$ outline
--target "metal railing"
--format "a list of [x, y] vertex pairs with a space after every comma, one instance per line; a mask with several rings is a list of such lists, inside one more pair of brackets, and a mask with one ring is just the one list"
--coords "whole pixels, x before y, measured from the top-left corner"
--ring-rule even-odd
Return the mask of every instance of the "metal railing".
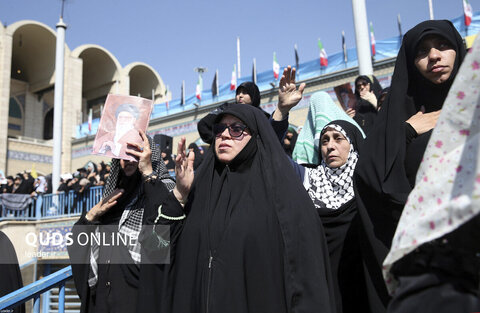
[[100, 201], [103, 190], [103, 186], [95, 186], [90, 188], [88, 192], [84, 194], [78, 194], [72, 190], [66, 193], [40, 195], [32, 199], [32, 203], [24, 210], [11, 210], [7, 209], [0, 203], [0, 221], [7, 220], [36, 220], [77, 216], [81, 214], [84, 209], [87, 210]]
[[58, 286], [59, 287], [58, 304], [58, 313], [64, 313], [65, 305], [65, 282], [72, 278], [72, 272], [71, 265], [24, 287], [4, 296], [0, 298], [0, 312], [5, 312], [18, 306], [24, 304], [27, 300], [33, 299], [33, 313], [40, 313], [40, 296], [44, 293]]

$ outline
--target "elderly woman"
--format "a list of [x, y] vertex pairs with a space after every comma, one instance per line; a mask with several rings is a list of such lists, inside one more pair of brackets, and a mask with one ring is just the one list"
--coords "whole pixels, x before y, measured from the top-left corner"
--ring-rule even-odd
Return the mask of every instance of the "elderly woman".
[[175, 313], [206, 312], [335, 312], [328, 258], [323, 228], [311, 201], [291, 167], [273, 130], [262, 111], [255, 107], [238, 104], [232, 104], [219, 114], [213, 127], [214, 143], [205, 155], [204, 164], [193, 174], [193, 155], [185, 156], [185, 140], [180, 141], [176, 163], [177, 184], [168, 201], [157, 200], [159, 213], [150, 220], [171, 226], [171, 252], [172, 256], [170, 290], [171, 307], [166, 311]]
[[385, 312], [389, 299], [381, 274], [382, 264], [390, 248], [392, 239], [407, 198], [415, 184], [415, 177], [429, 139], [434, 128], [446, 97], [466, 53], [461, 36], [449, 20], [424, 21], [406, 33], [397, 58], [390, 91], [380, 111], [375, 124], [365, 141], [365, 151], [359, 161], [355, 175], [355, 184], [360, 216], [362, 221], [362, 253], [364, 254], [369, 284], [369, 297], [372, 312]]
[[336, 120], [327, 124], [320, 133], [320, 161], [318, 165], [300, 165], [292, 161], [294, 167], [317, 210], [325, 230], [332, 271], [337, 308], [337, 312], [353, 312], [366, 311], [363, 276], [360, 252], [358, 248], [356, 229], [353, 222], [357, 213], [357, 208], [353, 186], [353, 174], [358, 160], [363, 138], [359, 128], [350, 122], [343, 120]]

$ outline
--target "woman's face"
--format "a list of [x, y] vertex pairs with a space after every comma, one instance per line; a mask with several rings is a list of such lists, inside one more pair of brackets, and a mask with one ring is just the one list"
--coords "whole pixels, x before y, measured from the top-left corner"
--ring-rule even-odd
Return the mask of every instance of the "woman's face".
[[456, 53], [449, 41], [438, 35], [428, 35], [420, 42], [417, 48], [414, 62], [417, 69], [425, 78], [435, 84], [440, 84], [448, 80], [454, 68]]
[[138, 166], [138, 162], [129, 161], [127, 160], [121, 159], [120, 161], [120, 165], [125, 175], [128, 177], [132, 176], [137, 170]]
[[337, 168], [343, 165], [347, 162], [349, 154], [350, 148], [350, 144], [343, 134], [337, 131], [332, 128], [328, 128], [323, 134], [320, 139], [321, 145], [321, 151], [322, 157], [326, 164], [331, 168]]
[[[216, 134], [215, 145], [215, 152], [219, 160], [223, 163], [229, 164], [243, 149], [251, 139], [251, 135], [248, 129], [245, 129], [239, 137], [231, 137], [229, 128], [227, 127], [222, 133]], [[232, 115], [226, 114], [221, 120], [219, 124], [223, 124], [227, 126], [238, 126], [245, 126], [244, 122]]]
[[237, 103], [248, 104], [252, 104], [252, 100], [250, 96], [245, 90], [246, 89], [240, 88], [237, 94], [236, 95], [236, 99]]
[[370, 83], [367, 82], [367, 81], [360, 79], [357, 83], [355, 87], [359, 92], [359, 93], [361, 96], [365, 94], [370, 91]]

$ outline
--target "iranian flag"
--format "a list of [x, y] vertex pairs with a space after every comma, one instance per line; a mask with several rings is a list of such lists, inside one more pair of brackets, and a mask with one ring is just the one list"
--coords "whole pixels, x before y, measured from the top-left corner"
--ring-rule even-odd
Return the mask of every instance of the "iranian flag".
[[90, 133], [92, 130], [92, 125], [93, 113], [93, 109], [91, 108], [89, 109], [88, 122], [88, 129]]
[[375, 56], [376, 54], [376, 52], [375, 47], [376, 43], [374, 35], [373, 25], [371, 21], [370, 23], [370, 36], [371, 46], [372, 56]]
[[473, 11], [471, 6], [468, 0], [463, 0], [464, 13], [465, 19], [465, 25], [468, 26], [471, 24], [473, 13], [472, 13]]
[[273, 56], [273, 72], [275, 80], [277, 80], [279, 78], [280, 66], [278, 62], [276, 57], [276, 53], [274, 51]]
[[320, 39], [318, 39], [318, 45], [320, 52], [320, 65], [325, 67], [328, 66], [328, 56], [326, 52]]
[[198, 81], [196, 87], [196, 98], [199, 100], [201, 100], [201, 95], [203, 87], [203, 84], [202, 77], [199, 75]]
[[237, 83], [236, 72], [236, 67], [235, 63], [233, 69], [232, 73], [231, 80], [230, 90], [235, 90], [236, 88]]

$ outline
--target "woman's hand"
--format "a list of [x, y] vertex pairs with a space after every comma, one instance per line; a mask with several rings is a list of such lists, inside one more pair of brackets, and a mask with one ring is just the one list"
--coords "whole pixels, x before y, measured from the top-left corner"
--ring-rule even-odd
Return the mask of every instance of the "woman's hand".
[[183, 204], [186, 202], [189, 193], [193, 182], [194, 176], [194, 172], [193, 167], [195, 155], [193, 151], [188, 154], [188, 159], [185, 152], [185, 137], [182, 137], [178, 144], [177, 155], [175, 159], [175, 163], [176, 185], [173, 192], [178, 201]]
[[377, 105], [378, 101], [373, 91], [370, 91], [360, 95], [361, 98], [369, 102], [376, 108], [377, 108]]
[[96, 221], [103, 215], [107, 212], [114, 206], [117, 204], [117, 199], [123, 194], [124, 190], [122, 189], [115, 189], [110, 196], [109, 196], [104, 199], [100, 200], [100, 202], [95, 205], [85, 216], [88, 221], [92, 222]]
[[303, 96], [303, 92], [305, 88], [305, 83], [302, 83], [297, 90], [295, 83], [295, 68], [292, 69], [290, 65], [286, 68], [285, 68], [282, 76], [280, 80], [278, 97], [279, 97], [277, 108], [273, 114], [273, 119], [279, 121], [285, 119], [291, 109], [299, 103]]
[[146, 135], [141, 129], [139, 133], [143, 140], [143, 145], [127, 142], [128, 146], [134, 147], [136, 149], [126, 149], [126, 153], [133, 155], [137, 159], [138, 163], [138, 168], [141, 174], [145, 176], [149, 175], [153, 172], [151, 160], [151, 156], [152, 152], [150, 148], [150, 144]]
[[441, 110], [440, 110], [428, 113], [424, 113], [421, 111], [418, 112], [407, 120], [406, 122], [408, 123], [414, 128], [418, 135], [420, 135], [429, 131], [435, 127], [439, 116], [441, 112]]
[[350, 108], [349, 107], [346, 111], [346, 113], [349, 117], [354, 118], [356, 114], [356, 111], [354, 109]]

